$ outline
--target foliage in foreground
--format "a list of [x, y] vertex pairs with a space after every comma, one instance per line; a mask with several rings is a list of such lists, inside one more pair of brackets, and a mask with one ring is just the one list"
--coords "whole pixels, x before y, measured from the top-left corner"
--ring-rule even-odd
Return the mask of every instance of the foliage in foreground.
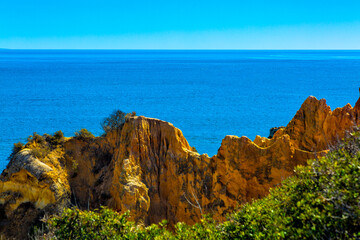
[[267, 197], [244, 205], [236, 212], [232, 214], [226, 222], [218, 224], [208, 216], [203, 218], [200, 223], [190, 226], [183, 223], [176, 224], [174, 232], [167, 230], [165, 222], [147, 227], [141, 227], [128, 220], [128, 213], [121, 215], [106, 208], [94, 212], [66, 209], [62, 215], [51, 219], [49, 223], [55, 236], [60, 239], [356, 239], [360, 238], [360, 132], [353, 134], [325, 157], [309, 161], [307, 166], [296, 168], [296, 176], [286, 180], [281, 187], [272, 190]]
[[198, 223], [193, 226], [189, 226], [183, 223], [176, 224], [175, 228], [175, 232], [169, 231], [165, 220], [160, 223], [145, 227], [136, 224], [129, 220], [129, 212], [121, 215], [114, 211], [102, 206], [100, 210], [88, 211], [84, 211], [77, 209], [67, 209], [59, 216], [54, 217], [47, 221], [47, 233], [44, 234], [43, 230], [35, 229], [36, 236], [31, 237], [37, 239], [112, 239], [182, 239], [186, 240], [191, 239], [217, 239], [220, 237], [218, 227], [210, 217], [205, 217]]

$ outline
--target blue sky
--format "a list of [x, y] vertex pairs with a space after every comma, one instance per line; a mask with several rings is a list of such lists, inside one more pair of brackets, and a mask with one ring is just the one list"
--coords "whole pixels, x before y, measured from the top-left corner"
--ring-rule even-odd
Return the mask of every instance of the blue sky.
[[35, 49], [169, 49], [360, 49], [360, 0], [335, 1], [331, 0], [311, 0], [263, 1], [258, 0], [238, 1], [223, 0], [219, 1], [187, 0], [178, 1], [174, 0], [131, 0], [103, 0], [99, 1], [87, 0], [0, 0], [0, 48]]

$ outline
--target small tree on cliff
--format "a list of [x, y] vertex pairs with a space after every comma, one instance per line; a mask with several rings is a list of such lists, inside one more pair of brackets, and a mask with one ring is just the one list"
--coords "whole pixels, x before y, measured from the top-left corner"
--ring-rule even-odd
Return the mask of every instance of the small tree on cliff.
[[105, 134], [113, 130], [121, 128], [125, 122], [127, 114], [124, 112], [120, 110], [115, 110], [109, 117], [105, 118], [101, 124], [102, 127], [105, 132]]

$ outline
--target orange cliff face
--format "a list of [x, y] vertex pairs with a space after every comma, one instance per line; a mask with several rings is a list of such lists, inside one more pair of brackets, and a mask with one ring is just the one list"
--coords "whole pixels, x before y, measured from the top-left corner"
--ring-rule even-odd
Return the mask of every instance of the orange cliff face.
[[314, 97], [309, 97], [303, 104], [301, 108], [285, 129], [284, 132], [288, 134], [297, 148], [308, 151], [320, 151], [328, 149], [330, 144], [342, 139], [346, 131], [351, 129], [358, 121], [359, 104], [353, 109], [350, 104], [348, 104], [342, 108], [338, 108], [333, 111], [331, 111], [330, 107], [326, 105], [325, 99], [318, 100]]
[[[6, 236], [22, 237], [28, 229], [32, 222], [47, 211], [55, 213], [71, 203], [83, 209], [94, 209], [104, 204], [120, 212], [130, 210], [132, 218], [138, 222], [146, 224], [156, 223], [166, 218], [171, 225], [179, 221], [191, 224], [197, 222], [202, 214], [211, 213], [215, 219], [221, 220], [238, 205], [264, 196], [284, 179], [292, 175], [294, 167], [317, 155], [324, 155], [329, 147], [344, 136], [347, 130], [360, 123], [360, 98], [353, 109], [349, 104], [333, 111], [326, 105], [326, 101], [308, 97], [287, 127], [278, 130], [271, 139], [257, 136], [254, 142], [245, 137], [226, 136], [223, 140], [217, 154], [210, 158], [205, 154], [200, 155], [192, 150], [181, 131], [168, 122], [144, 117], [130, 117], [120, 130], [110, 132], [106, 136], [93, 139], [70, 139], [63, 144], [62, 148], [52, 152], [42, 160], [31, 156], [30, 150], [24, 149], [15, 156], [1, 175], [0, 189], [0, 231]], [[13, 221], [21, 222], [23, 231], [18, 230], [19, 225]]]

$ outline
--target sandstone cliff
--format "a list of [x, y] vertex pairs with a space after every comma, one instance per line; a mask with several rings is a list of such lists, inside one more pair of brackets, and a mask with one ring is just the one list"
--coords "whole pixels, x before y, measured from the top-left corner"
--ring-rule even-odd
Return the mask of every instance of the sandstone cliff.
[[37, 221], [45, 212], [56, 213], [64, 206], [75, 205], [84, 209], [92, 209], [105, 205], [122, 212], [130, 210], [132, 218], [139, 223], [150, 224], [166, 219], [172, 224], [181, 221], [191, 224], [199, 220], [202, 214], [212, 213], [215, 219], [224, 220], [226, 214], [233, 210], [237, 205], [266, 195], [271, 187], [278, 185], [282, 180], [293, 174], [293, 170], [296, 165], [305, 164], [307, 159], [324, 154], [330, 146], [343, 137], [345, 133], [360, 122], [360, 98], [353, 109], [350, 104], [342, 108], [338, 108], [333, 111], [327, 106], [325, 100], [318, 100], [314, 97], [309, 97], [286, 127], [278, 129], [270, 139], [258, 136], [253, 142], [246, 137], [226, 136], [223, 140], [217, 154], [210, 158], [206, 154], [200, 155], [192, 150], [181, 131], [168, 122], [144, 117], [130, 117], [120, 130], [109, 132], [105, 137], [90, 139], [71, 138], [42, 158], [37, 158], [32, 155], [30, 150], [26, 148], [16, 154], [2, 174], [0, 180], [0, 231], [6, 236], [23, 237], [33, 222]]

